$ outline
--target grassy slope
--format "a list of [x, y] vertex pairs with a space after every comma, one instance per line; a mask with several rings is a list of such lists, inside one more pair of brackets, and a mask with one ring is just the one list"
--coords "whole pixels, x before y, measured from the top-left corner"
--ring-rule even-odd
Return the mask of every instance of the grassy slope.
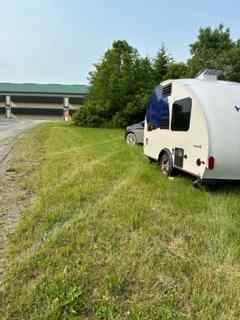
[[130, 147], [123, 142], [121, 130], [101, 130], [78, 128], [57, 123], [44, 125], [35, 129], [23, 139], [18, 151], [18, 170], [25, 172], [27, 168], [23, 160], [41, 160], [40, 170], [23, 179], [25, 186], [35, 191], [37, 196], [32, 208], [25, 212], [11, 243], [12, 264], [9, 269], [5, 292], [2, 295], [3, 319], [144, 319], [240, 319], [240, 274], [239, 270], [240, 252], [240, 220], [239, 213], [240, 205], [239, 188], [226, 188], [213, 193], [203, 192], [193, 189], [189, 179], [180, 176], [171, 181], [160, 175], [158, 167], [150, 164], [144, 159], [141, 147]]

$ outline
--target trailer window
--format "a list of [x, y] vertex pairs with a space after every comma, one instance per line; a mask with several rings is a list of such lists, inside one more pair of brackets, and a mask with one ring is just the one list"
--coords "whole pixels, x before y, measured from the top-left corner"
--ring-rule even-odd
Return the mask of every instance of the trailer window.
[[147, 119], [148, 129], [149, 131], [154, 130], [158, 128], [163, 129], [169, 129], [169, 107], [168, 98], [163, 95], [161, 87], [157, 87], [154, 92], [149, 101], [146, 118]]
[[172, 109], [172, 116], [171, 129], [174, 131], [188, 131], [190, 127], [191, 112], [192, 106], [192, 99], [190, 98], [186, 98], [174, 102]]

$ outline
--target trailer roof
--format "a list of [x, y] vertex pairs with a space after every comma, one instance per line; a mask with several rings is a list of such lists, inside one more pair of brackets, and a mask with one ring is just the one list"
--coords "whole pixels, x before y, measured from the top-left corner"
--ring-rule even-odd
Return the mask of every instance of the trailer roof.
[[227, 81], [217, 80], [209, 80], [191, 79], [173, 79], [171, 80], [167, 80], [161, 83], [161, 85], [166, 85], [170, 83], [174, 83], [175, 82], [183, 85], [196, 86], [209, 86], [207, 87], [214, 86], [227, 86], [225, 87], [234, 86], [240, 86], [240, 83], [236, 82]]

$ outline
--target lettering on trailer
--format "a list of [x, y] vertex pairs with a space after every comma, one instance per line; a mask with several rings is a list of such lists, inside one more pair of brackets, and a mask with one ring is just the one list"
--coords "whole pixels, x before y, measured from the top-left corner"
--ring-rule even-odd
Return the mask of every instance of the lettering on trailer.
[[240, 107], [236, 105], [235, 108], [237, 112], [240, 112]]

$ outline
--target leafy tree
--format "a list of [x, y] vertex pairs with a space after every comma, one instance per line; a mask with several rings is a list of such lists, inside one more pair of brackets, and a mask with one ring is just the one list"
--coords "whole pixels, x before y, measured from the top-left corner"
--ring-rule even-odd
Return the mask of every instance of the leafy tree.
[[140, 57], [136, 60], [135, 67], [135, 92], [144, 90], [152, 90], [152, 89], [156, 83], [155, 79], [154, 70], [150, 58], [146, 57], [142, 58]]
[[90, 79], [91, 87], [88, 100], [91, 104], [106, 109], [106, 117], [108, 113], [110, 120], [112, 113], [120, 109], [125, 105], [128, 98], [134, 91], [134, 65], [138, 55], [137, 51], [133, 48], [125, 41], [115, 41], [111, 50], [107, 51], [101, 63], [95, 66], [96, 70], [90, 74]]
[[233, 48], [226, 53], [223, 59], [225, 64], [224, 69], [224, 78], [227, 80], [233, 81], [240, 82], [240, 45], [236, 44]]
[[106, 52], [101, 63], [95, 65], [95, 71], [90, 74], [90, 78], [91, 88], [85, 106], [75, 115], [75, 121], [78, 125], [91, 126], [125, 126], [135, 119], [143, 120], [143, 112], [145, 96], [149, 94], [154, 85], [154, 77], [151, 62], [149, 58], [141, 58], [136, 50], [125, 41], [115, 41], [111, 49]]
[[90, 75], [90, 92], [84, 106], [75, 116], [75, 123], [82, 126], [99, 127], [122, 127], [135, 122], [140, 121], [144, 118], [146, 105], [153, 88], [164, 80], [190, 77], [194, 77], [202, 70], [208, 68], [220, 69], [224, 71], [223, 78], [227, 80], [236, 81], [240, 81], [240, 40], [234, 41], [231, 39], [230, 30], [222, 25], [216, 28], [201, 28], [196, 40], [191, 46], [191, 57], [186, 64], [181, 62], [175, 62], [169, 55], [163, 45], [154, 59], [147, 57], [141, 57], [136, 49], [132, 47], [125, 41], [115, 41], [110, 49], [108, 49], [100, 63], [95, 65], [95, 69]]
[[187, 77], [188, 73], [188, 68], [186, 64], [185, 63], [177, 62], [173, 62], [169, 64], [167, 72], [164, 78], [166, 79], [164, 80], [171, 79], [179, 79]]
[[129, 124], [142, 121], [144, 119], [146, 111], [146, 105], [155, 85], [156, 85], [152, 66], [151, 61], [148, 57], [143, 58], [139, 57], [135, 62], [135, 70], [134, 85], [135, 83], [134, 93], [129, 99], [124, 108], [121, 109], [113, 115], [112, 120], [108, 125], [115, 127], [124, 127]]
[[146, 106], [149, 99], [149, 93], [145, 93], [141, 92], [143, 93], [136, 94], [133, 100], [128, 103], [124, 109], [116, 113], [113, 117], [111, 123], [110, 127], [126, 127], [127, 125], [139, 122], [143, 120], [145, 116], [146, 112]]
[[209, 27], [200, 29], [198, 37], [196, 42], [191, 45], [191, 51], [192, 57], [188, 60], [189, 72], [190, 76], [195, 76], [202, 70], [208, 68], [220, 69], [224, 70], [226, 66], [225, 61], [226, 56], [234, 47], [234, 43], [230, 36], [230, 29], [226, 28], [222, 24], [217, 28], [213, 29]]

